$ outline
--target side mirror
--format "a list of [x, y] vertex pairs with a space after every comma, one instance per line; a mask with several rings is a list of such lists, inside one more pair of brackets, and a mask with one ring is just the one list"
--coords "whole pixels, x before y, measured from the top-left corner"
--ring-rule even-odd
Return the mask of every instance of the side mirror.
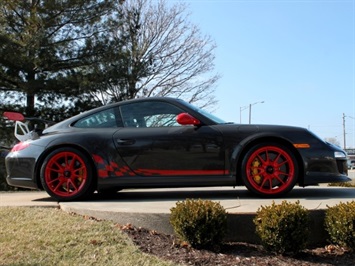
[[191, 115], [187, 113], [179, 113], [181, 114], [177, 115], [176, 121], [181, 125], [192, 125], [197, 126], [201, 124], [201, 122], [197, 119], [195, 118]]

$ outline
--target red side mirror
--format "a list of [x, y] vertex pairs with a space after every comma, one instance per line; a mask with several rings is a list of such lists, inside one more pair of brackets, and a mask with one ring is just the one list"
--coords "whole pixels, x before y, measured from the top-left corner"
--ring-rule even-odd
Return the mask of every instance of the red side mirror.
[[201, 122], [197, 119], [195, 118], [191, 115], [187, 113], [180, 113], [177, 117], [176, 119], [179, 124], [182, 125], [192, 125], [196, 126], [201, 124]]
[[17, 121], [21, 121], [25, 120], [25, 118], [21, 113], [13, 112], [5, 112], [4, 111], [3, 116], [10, 120]]

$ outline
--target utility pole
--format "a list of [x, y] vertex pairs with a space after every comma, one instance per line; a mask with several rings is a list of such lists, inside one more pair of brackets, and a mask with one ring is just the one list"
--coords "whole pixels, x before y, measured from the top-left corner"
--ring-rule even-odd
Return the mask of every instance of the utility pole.
[[249, 124], [251, 124], [251, 107], [256, 104], [260, 103], [264, 103], [264, 101], [260, 101], [258, 102], [254, 102], [256, 103], [249, 104]]

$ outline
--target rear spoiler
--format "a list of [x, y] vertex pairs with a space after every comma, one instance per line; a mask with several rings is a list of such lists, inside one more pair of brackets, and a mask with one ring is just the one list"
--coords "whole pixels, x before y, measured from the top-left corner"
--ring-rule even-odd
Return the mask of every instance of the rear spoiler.
[[30, 130], [28, 125], [30, 121], [38, 121], [44, 123], [46, 128], [50, 125], [56, 124], [54, 122], [46, 120], [39, 118], [32, 118], [24, 117], [23, 114], [16, 112], [4, 112], [3, 115], [5, 117], [9, 120], [15, 121], [15, 127], [14, 134], [17, 139], [22, 142], [30, 139], [34, 139], [38, 137], [38, 131], [35, 126], [34, 130]]

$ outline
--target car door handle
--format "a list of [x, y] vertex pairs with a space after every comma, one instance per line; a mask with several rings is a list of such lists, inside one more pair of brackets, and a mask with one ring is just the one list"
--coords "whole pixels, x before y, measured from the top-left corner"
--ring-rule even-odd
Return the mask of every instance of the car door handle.
[[135, 140], [131, 139], [117, 139], [117, 143], [121, 145], [133, 145], [135, 142]]

